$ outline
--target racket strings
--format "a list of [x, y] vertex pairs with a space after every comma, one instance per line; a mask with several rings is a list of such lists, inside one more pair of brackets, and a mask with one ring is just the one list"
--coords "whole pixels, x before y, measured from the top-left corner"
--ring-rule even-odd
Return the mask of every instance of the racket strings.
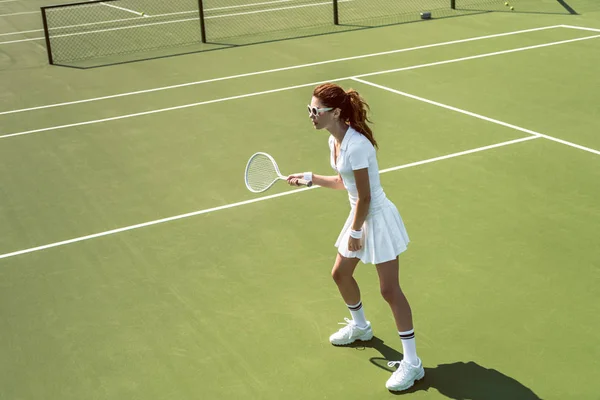
[[276, 168], [271, 159], [264, 155], [258, 153], [250, 162], [247, 169], [247, 183], [249, 187], [256, 191], [262, 191], [269, 187], [275, 180], [279, 178]]

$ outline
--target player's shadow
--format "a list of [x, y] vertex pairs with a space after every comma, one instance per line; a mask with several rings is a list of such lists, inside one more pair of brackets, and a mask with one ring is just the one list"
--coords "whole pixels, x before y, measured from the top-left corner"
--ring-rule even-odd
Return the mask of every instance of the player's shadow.
[[[507, 376], [496, 370], [483, 367], [472, 361], [470, 362], [457, 362], [449, 364], [441, 364], [434, 368], [425, 368], [425, 377], [408, 390], [401, 392], [391, 392], [400, 395], [422, 391], [427, 391], [432, 387], [449, 398], [459, 400], [465, 399], [476, 400], [537, 400], [541, 399], [533, 391], [514, 379]], [[379, 351], [383, 357], [372, 357], [369, 362], [391, 373], [396, 369], [387, 366], [388, 361], [402, 361], [403, 355], [385, 344], [381, 339], [374, 337], [371, 341], [355, 343], [349, 346], [357, 349], [366, 348], [373, 348]]]

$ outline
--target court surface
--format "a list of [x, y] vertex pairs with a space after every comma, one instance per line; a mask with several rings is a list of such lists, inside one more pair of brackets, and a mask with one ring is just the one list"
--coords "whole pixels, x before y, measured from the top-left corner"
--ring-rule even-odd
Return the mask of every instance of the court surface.
[[558, 1], [541, 1], [543, 13], [523, 0], [524, 10], [502, 11], [279, 41], [89, 69], [49, 66], [40, 32], [39, 0], [0, 2], [0, 399], [357, 399], [392, 398], [384, 385], [391, 372], [385, 363], [402, 358], [402, 348], [387, 304], [381, 299], [375, 267], [359, 264], [356, 275], [376, 338], [361, 345], [335, 348], [327, 340], [349, 314], [329, 274], [336, 254], [333, 245], [349, 211], [347, 193], [320, 188], [294, 189], [279, 183], [263, 194], [249, 193], [242, 180], [246, 161], [256, 150], [272, 154], [284, 174], [311, 170], [319, 174], [333, 174], [328, 161], [327, 132], [313, 130], [306, 111], [314, 85], [328, 81], [358, 90], [371, 106], [383, 189], [400, 210], [412, 241], [400, 258], [401, 282], [413, 309], [418, 351], [426, 369], [426, 378], [401, 397], [422, 399], [598, 399], [600, 284], [600, 135], [600, 7], [592, 0], [567, 1], [577, 15], [570, 15]]

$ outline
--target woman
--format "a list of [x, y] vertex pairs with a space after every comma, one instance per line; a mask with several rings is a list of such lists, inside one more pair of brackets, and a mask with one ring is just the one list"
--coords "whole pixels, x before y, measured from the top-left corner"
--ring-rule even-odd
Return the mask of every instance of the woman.
[[352, 316], [352, 320], [345, 318], [347, 324], [337, 332], [330, 336], [330, 342], [335, 345], [346, 345], [358, 340], [368, 341], [374, 336], [370, 322], [366, 320], [358, 286], [353, 274], [359, 260], [366, 264], [375, 264], [379, 278], [381, 294], [390, 306], [403, 346], [404, 360], [387, 363], [390, 367], [397, 364], [398, 368], [387, 381], [386, 386], [389, 390], [397, 391], [406, 390], [425, 375], [421, 360], [417, 357], [411, 309], [409, 304], [399, 285], [399, 268], [398, 255], [407, 249], [409, 238], [398, 210], [386, 196], [380, 184], [378, 163], [376, 157], [377, 143], [367, 122], [368, 105], [355, 90], [346, 91], [336, 84], [327, 83], [315, 87], [308, 113], [316, 130], [325, 129], [330, 133], [329, 142], [331, 153], [330, 162], [337, 174], [333, 176], [316, 175], [311, 172], [290, 175], [287, 180], [290, 185], [297, 185], [300, 178], [312, 181], [315, 185], [335, 189], [347, 189], [349, 196], [351, 212], [335, 244], [338, 252], [332, 271], [332, 276]]

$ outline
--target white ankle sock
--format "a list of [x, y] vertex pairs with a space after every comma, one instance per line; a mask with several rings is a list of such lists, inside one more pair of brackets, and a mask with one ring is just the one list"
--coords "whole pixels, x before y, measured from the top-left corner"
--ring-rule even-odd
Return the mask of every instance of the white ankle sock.
[[419, 360], [417, 356], [414, 329], [404, 332], [398, 332], [402, 342], [404, 360], [415, 366], [419, 365]]
[[367, 327], [367, 322], [364, 313], [364, 311], [361, 300], [355, 305], [346, 305], [349, 309], [354, 322], [359, 328], [363, 328]]

